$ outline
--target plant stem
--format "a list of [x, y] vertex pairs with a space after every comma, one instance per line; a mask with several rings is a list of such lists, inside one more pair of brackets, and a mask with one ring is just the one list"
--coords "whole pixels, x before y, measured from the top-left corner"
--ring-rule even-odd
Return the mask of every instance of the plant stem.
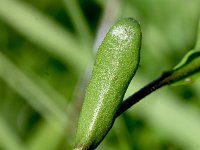
[[127, 110], [142, 99], [153, 92], [154, 91], [164, 86], [165, 85], [167, 85], [166, 78], [167, 78], [171, 75], [168, 73], [163, 73], [160, 77], [151, 82], [144, 87], [142, 88], [138, 91], [126, 99], [122, 104], [116, 115], [116, 118], [121, 115], [121, 114]]

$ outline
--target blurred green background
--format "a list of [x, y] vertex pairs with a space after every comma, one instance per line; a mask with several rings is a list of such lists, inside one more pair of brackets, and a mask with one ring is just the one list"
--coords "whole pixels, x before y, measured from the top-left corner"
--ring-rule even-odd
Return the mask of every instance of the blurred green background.
[[[164, 71], [168, 70], [178, 63], [185, 53], [194, 48], [197, 35], [198, 22], [200, 15], [200, 0], [129, 0], [57, 0], [0, 0], [0, 150], [72, 150], [77, 121], [84, 95], [85, 88], [90, 77], [92, 63], [98, 46], [111, 24], [121, 17], [132, 17], [136, 19], [140, 22], [142, 28], [143, 36], [140, 67], [127, 92], [126, 97], [132, 94], [137, 90], [158, 76]], [[152, 94], [137, 104], [117, 119], [113, 127], [105, 139], [97, 149], [102, 150], [108, 149], [111, 150], [200, 150], [200, 82], [198, 81], [190, 85], [174, 87], [166, 87]]]

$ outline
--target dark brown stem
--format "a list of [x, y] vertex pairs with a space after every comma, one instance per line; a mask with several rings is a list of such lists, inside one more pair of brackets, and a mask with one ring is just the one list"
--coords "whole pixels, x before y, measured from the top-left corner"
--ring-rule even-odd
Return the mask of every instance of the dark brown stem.
[[170, 72], [165, 72], [167, 73], [163, 73], [160, 77], [155, 80], [151, 82], [141, 89], [126, 99], [122, 104], [116, 115], [116, 118], [121, 115], [121, 114], [127, 110], [139, 101], [154, 91], [168, 84], [168, 80], [165, 79], [169, 79], [171, 74]]

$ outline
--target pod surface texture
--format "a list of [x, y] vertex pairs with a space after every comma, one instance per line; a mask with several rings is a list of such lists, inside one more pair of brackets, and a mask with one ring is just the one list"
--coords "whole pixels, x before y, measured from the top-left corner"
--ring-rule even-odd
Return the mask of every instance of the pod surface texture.
[[92, 76], [86, 91], [85, 98], [80, 115], [78, 125], [76, 136], [76, 140], [75, 147], [78, 150], [84, 150], [95, 149], [103, 139], [106, 135], [112, 126], [115, 119], [115, 115], [123, 100], [124, 95], [127, 89], [129, 84], [135, 73], [138, 67], [139, 63], [140, 56], [141, 36], [141, 31], [139, 23], [135, 20], [131, 18], [124, 18], [115, 23], [110, 29], [98, 50], [95, 61], [92, 73]]

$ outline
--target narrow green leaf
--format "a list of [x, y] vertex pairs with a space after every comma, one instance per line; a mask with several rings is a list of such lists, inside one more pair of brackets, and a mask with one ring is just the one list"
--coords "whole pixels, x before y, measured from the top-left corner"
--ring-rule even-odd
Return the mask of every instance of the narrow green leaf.
[[77, 72], [81, 71], [85, 67], [86, 63], [91, 61], [91, 58], [89, 52], [83, 51], [81, 45], [77, 39], [69, 32], [61, 26], [34, 8], [30, 6], [24, 2], [15, 0], [8, 0], [4, 1], [0, 1], [0, 19], [6, 23], [13, 28], [32, 42], [41, 47], [49, 53], [57, 57], [73, 67]]
[[66, 10], [69, 14], [75, 28], [79, 36], [82, 41], [82, 42], [86, 44], [91, 43], [92, 39], [91, 31], [90, 30], [85, 17], [79, 5], [79, 2], [76, 0], [64, 0], [63, 2], [66, 8]]
[[39, 124], [35, 130], [31, 133], [30, 134], [27, 145], [28, 149], [29, 150], [54, 150], [58, 149], [58, 147], [64, 137], [65, 133], [61, 130], [59, 131], [54, 127], [48, 123], [46, 122], [41, 122], [41, 124]]
[[29, 77], [25, 74], [12, 63], [4, 54], [0, 53], [0, 78], [5, 81], [8, 85], [20, 95], [33, 107], [39, 112], [42, 116], [56, 127], [63, 128], [66, 126], [66, 121], [68, 120], [66, 112], [63, 108], [58, 106], [54, 101], [55, 100], [51, 98], [56, 96], [54, 95], [50, 95], [52, 90], [48, 89], [46, 89], [51, 91], [47, 92], [42, 88], [43, 87], [38, 86], [39, 82], [38, 84], [34, 82], [34, 80]]
[[195, 48], [200, 48], [200, 18], [199, 21], [198, 26], [197, 39]]
[[0, 147], [1, 145], [0, 149], [2, 148], [4, 150], [23, 150], [27, 149], [25, 147], [20, 140], [17, 134], [18, 133], [16, 133], [12, 130], [4, 119], [0, 116]]
[[200, 50], [191, 50], [186, 54], [180, 62], [172, 71], [172, 76], [174, 76], [175, 80], [172, 82], [174, 86], [175, 85], [182, 85], [194, 82], [196, 79], [200, 77]]

